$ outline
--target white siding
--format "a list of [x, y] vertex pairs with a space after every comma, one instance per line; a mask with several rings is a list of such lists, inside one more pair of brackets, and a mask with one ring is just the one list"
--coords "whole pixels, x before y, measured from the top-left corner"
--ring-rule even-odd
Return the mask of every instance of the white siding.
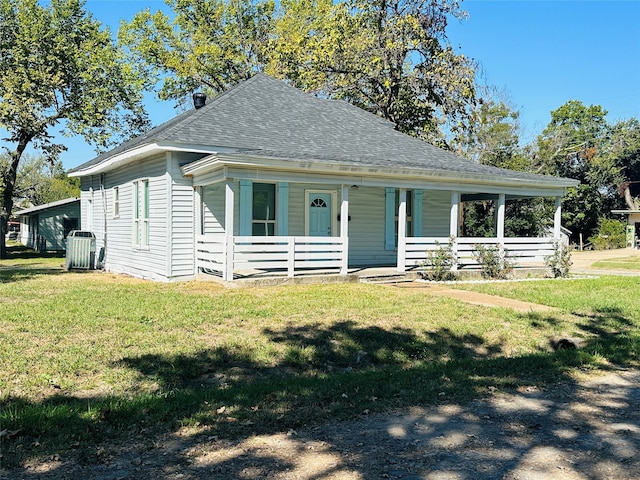
[[451, 191], [427, 190], [423, 190], [423, 197], [422, 233], [414, 236], [435, 237], [449, 237], [450, 218]]
[[357, 189], [352, 189], [349, 193], [349, 212], [351, 219], [349, 226], [349, 266], [372, 265], [396, 265], [396, 250], [385, 250], [385, 188], [375, 187], [361, 187]]
[[203, 219], [203, 234], [220, 234], [224, 233], [225, 211], [225, 187], [224, 183], [219, 183], [203, 187], [202, 198], [203, 207], [202, 211]]
[[168, 221], [167, 227], [170, 231], [170, 241], [168, 245], [168, 271], [167, 276], [172, 279], [190, 278], [194, 276], [195, 272], [195, 197], [191, 179], [183, 177], [180, 168], [181, 161], [187, 160], [183, 153], [167, 154], [167, 185], [168, 195], [170, 199]]
[[[168, 241], [168, 211], [166, 163], [166, 155], [161, 155], [123, 167], [115, 171], [82, 179], [82, 229], [90, 215], [87, 209], [92, 198], [94, 221], [92, 231], [96, 234], [98, 251], [106, 246], [104, 253], [104, 265], [106, 270], [156, 280], [167, 280], [169, 268], [167, 263]], [[149, 180], [149, 223], [150, 231], [148, 248], [135, 248], [133, 244], [133, 182], [145, 179]], [[113, 210], [113, 186], [119, 186], [120, 215], [115, 218]]]

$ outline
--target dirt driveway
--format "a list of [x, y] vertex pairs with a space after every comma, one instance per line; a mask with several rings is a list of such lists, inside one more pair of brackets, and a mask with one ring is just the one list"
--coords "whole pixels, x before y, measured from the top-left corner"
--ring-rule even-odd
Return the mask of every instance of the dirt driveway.
[[631, 248], [623, 248], [625, 249], [605, 250], [599, 250], [576, 252], [572, 252], [571, 259], [573, 264], [571, 270], [574, 273], [585, 273], [606, 274], [608, 273], [624, 275], [639, 275], [640, 272], [624, 271], [611, 271], [593, 268], [592, 266], [595, 262], [615, 258], [635, 257], [640, 256], [640, 250]]
[[381, 415], [371, 415], [357, 421], [332, 423], [314, 428], [253, 437], [237, 441], [222, 441], [207, 435], [191, 436], [187, 430], [163, 438], [151, 439], [145, 444], [109, 445], [102, 455], [100, 463], [84, 464], [72, 458], [56, 457], [18, 472], [0, 474], [2, 479], [79, 479], [92, 480], [161, 479], [202, 480], [206, 479], [345, 480], [378, 479], [422, 480], [495, 480], [602, 479], [631, 480], [640, 478], [640, 371], [617, 371], [581, 382], [567, 381], [547, 390], [530, 387], [508, 394], [500, 393], [463, 405], [449, 404], [443, 396], [441, 405]]

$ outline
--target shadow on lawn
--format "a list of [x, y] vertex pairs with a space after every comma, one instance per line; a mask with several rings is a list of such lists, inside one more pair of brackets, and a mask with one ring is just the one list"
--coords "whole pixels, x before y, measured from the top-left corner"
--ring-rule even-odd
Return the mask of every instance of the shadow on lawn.
[[7, 258], [0, 261], [0, 283], [6, 283], [27, 280], [36, 276], [45, 275], [57, 275], [67, 273], [63, 266], [65, 261], [65, 252], [45, 252], [39, 253], [27, 248], [23, 246], [9, 246], [7, 249]]
[[[141, 376], [155, 380], [162, 388], [154, 395], [83, 399], [62, 395], [35, 403], [13, 398], [2, 401], [2, 428], [22, 431], [11, 440], [2, 439], [3, 464], [17, 465], [28, 455], [60, 454], [71, 459], [70, 464], [87, 463], [106, 470], [113, 457], [120, 457], [129, 478], [140, 464], [136, 459], [146, 455], [162, 437], [184, 425], [196, 426], [202, 435], [185, 440], [182, 448], [165, 451], [167, 465], [178, 466], [184, 480], [214, 474], [240, 479], [248, 462], [264, 463], [264, 477], [285, 473], [296, 466], [286, 462], [277, 462], [255, 446], [246, 448], [240, 463], [233, 459], [199, 467], [184, 453], [187, 447], [211, 445], [212, 439], [232, 438], [241, 443], [257, 434], [266, 434], [361, 417], [366, 414], [415, 405], [436, 405], [443, 402], [467, 402], [495, 391], [508, 391], [517, 387], [563, 383], [567, 402], [579, 401], [578, 388], [567, 374], [570, 369], [592, 362], [594, 355], [615, 357], [620, 364], [638, 361], [638, 329], [631, 332], [632, 322], [619, 312], [604, 312], [585, 317], [581, 327], [585, 333], [596, 333], [599, 339], [583, 350], [542, 352], [513, 358], [499, 356], [500, 345], [488, 345], [481, 337], [456, 335], [447, 329], [417, 335], [403, 328], [390, 331], [375, 327], [361, 328], [354, 322], [343, 322], [329, 328], [291, 327], [281, 330], [265, 329], [274, 342], [286, 345], [288, 353], [281, 364], [268, 366], [255, 363], [248, 351], [208, 350], [189, 356], [148, 355], [123, 359], [122, 364], [139, 371]], [[447, 466], [462, 479], [501, 477], [514, 469], [537, 446], [538, 436], [531, 435], [505, 447], [505, 456], [486, 458], [487, 476], [478, 470], [462, 471], [456, 465], [464, 460], [452, 449], [447, 450]], [[314, 478], [346, 469], [358, 472], [358, 465], [376, 464], [387, 457], [364, 437], [360, 437], [361, 454], [346, 459]], [[420, 441], [437, 442], [439, 438], [459, 432], [458, 417], [444, 415], [437, 429], [423, 419], [405, 428], [410, 439], [417, 435], [417, 423], [424, 422], [425, 433]], [[354, 439], [343, 436], [334, 440], [329, 436], [323, 440], [337, 456]], [[49, 477], [19, 469], [21, 478], [57, 478], [70, 465], [59, 462]], [[474, 414], [472, 406], [461, 407], [471, 419], [470, 431], [477, 432], [485, 422]], [[628, 457], [611, 447], [604, 447], [611, 462], [625, 462]], [[149, 467], [146, 478], [161, 478], [167, 474], [166, 466]], [[543, 422], [560, 421], [560, 413], [549, 409]], [[398, 441], [388, 432], [378, 432], [386, 443]], [[292, 448], [304, 450], [305, 440], [291, 440]], [[427, 473], [402, 466], [403, 475]], [[585, 462], [578, 470], [587, 474], [594, 463]], [[615, 407], [602, 405], [603, 415], [614, 414]], [[600, 440], [599, 434], [589, 431], [593, 446]], [[626, 327], [630, 333], [623, 338], [615, 333]], [[480, 434], [463, 437], [465, 445]], [[113, 450], [109, 455], [97, 454], [107, 448]], [[379, 465], [381, 476], [389, 464]], [[586, 416], [582, 428], [590, 428]]]

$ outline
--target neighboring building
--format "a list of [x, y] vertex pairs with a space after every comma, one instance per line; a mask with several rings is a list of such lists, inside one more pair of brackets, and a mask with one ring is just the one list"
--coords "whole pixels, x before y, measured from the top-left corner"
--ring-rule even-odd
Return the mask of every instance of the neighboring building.
[[[579, 184], [573, 180], [511, 171], [474, 163], [394, 130], [391, 123], [342, 101], [316, 98], [261, 73], [209, 101], [74, 169], [68, 174], [81, 178], [82, 229], [95, 232], [105, 269], [160, 281], [187, 280], [206, 272], [231, 281], [238, 274], [257, 272], [282, 272], [291, 276], [303, 271], [323, 269], [346, 275], [350, 268], [369, 266], [395, 266], [400, 272], [413, 267], [432, 249], [454, 237], [461, 264], [472, 263], [471, 251], [476, 243], [499, 243], [520, 256], [521, 263], [542, 262], [560, 233], [560, 202], [566, 188]], [[508, 239], [504, 237], [505, 203], [514, 198], [555, 197], [553, 233], [549, 238]], [[496, 236], [488, 239], [458, 238], [461, 202], [479, 199], [496, 201]]]
[[66, 237], [71, 230], [78, 229], [80, 224], [80, 198], [69, 198], [62, 200], [17, 211], [13, 214], [20, 221], [20, 240], [22, 244], [37, 251], [45, 251], [49, 250], [64, 251], [66, 247]]
[[627, 217], [626, 238], [626, 247], [640, 248], [640, 210], [612, 210], [612, 213], [615, 214], [625, 215]]

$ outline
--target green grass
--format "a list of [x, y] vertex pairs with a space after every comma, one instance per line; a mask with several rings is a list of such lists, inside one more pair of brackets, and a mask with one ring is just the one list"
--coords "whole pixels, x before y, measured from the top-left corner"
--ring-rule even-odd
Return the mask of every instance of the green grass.
[[640, 257], [634, 256], [630, 257], [625, 257], [608, 259], [595, 262], [591, 267], [602, 269], [615, 270], [619, 270], [640, 271]]
[[[607, 368], [612, 364], [637, 366], [640, 349], [640, 294], [637, 280], [614, 277], [580, 280], [490, 284], [475, 289], [559, 307], [558, 313], [522, 315], [509, 310], [472, 306], [428, 294], [425, 290], [358, 284], [316, 285], [229, 290], [209, 283], [158, 284], [105, 273], [68, 273], [60, 268], [61, 258], [25, 258], [25, 251], [13, 250], [11, 259], [0, 262], [0, 366], [0, 430], [20, 431], [10, 439], [2, 438], [3, 465], [17, 465], [26, 458], [73, 450], [75, 455], [90, 455], [98, 443], [135, 441], [183, 428], [224, 438], [276, 431], [410, 405], [473, 399], [491, 390], [566, 381], [578, 370]], [[554, 352], [548, 347], [551, 338], [562, 334], [583, 337], [589, 342], [583, 350]]]

